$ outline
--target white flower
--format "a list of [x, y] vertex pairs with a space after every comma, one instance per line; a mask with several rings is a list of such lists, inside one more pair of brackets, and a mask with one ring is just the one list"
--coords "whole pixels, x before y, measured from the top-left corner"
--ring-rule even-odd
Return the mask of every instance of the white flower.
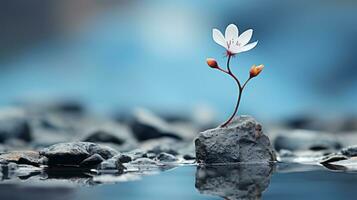
[[218, 44], [222, 46], [227, 49], [227, 54], [232, 55], [250, 50], [256, 46], [258, 42], [257, 41], [252, 43], [248, 44], [252, 36], [253, 30], [251, 29], [247, 30], [240, 35], [237, 26], [233, 24], [229, 24], [231, 25], [228, 25], [225, 31], [225, 36], [217, 29], [213, 29], [213, 40]]

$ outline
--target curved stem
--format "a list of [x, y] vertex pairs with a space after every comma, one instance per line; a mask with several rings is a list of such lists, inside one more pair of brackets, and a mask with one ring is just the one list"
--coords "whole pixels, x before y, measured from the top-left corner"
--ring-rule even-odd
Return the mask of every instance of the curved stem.
[[221, 127], [224, 127], [228, 125], [234, 117], [236, 114], [238, 110], [242, 94], [242, 91], [244, 90], [240, 89], [239, 88], [239, 93], [236, 105], [233, 113], [229, 119], [223, 124], [222, 123]]
[[228, 73], [236, 82], [240, 90], [241, 90], [242, 87], [241, 86], [240, 82], [237, 77], [233, 74], [230, 68], [230, 63], [231, 55], [229, 55], [227, 61], [227, 67]]
[[247, 84], [252, 78], [250, 76], [243, 85], [242, 88], [242, 92], [243, 90]]
[[230, 68], [230, 61], [231, 57], [229, 54], [227, 62], [227, 70], [229, 71], [220, 70], [223, 71], [230, 75], [236, 82], [238, 86], [239, 90], [239, 92], [237, 102], [234, 111], [228, 120], [219, 127], [226, 127], [232, 120], [236, 114], [238, 110], [240, 103], [243, 91], [245, 87], [251, 78], [247, 79], [247, 80], [243, 85], [243, 87], [237, 77], [233, 74]]

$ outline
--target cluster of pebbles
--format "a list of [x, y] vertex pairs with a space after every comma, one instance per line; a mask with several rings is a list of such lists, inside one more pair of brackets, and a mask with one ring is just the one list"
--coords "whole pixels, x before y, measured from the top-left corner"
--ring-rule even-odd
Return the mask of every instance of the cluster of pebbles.
[[144, 174], [150, 171], [167, 169], [184, 164], [194, 164], [195, 156], [193, 140], [197, 133], [209, 126], [215, 126], [208, 121], [198, 123], [196, 119], [167, 116], [160, 117], [145, 109], [137, 109], [125, 115], [119, 114], [112, 117], [97, 117], [87, 112], [81, 104], [70, 102], [35, 105], [29, 105], [0, 109], [0, 180], [4, 181], [27, 177], [40, 176], [47, 179], [70, 173], [76, 176], [80, 174], [94, 178], [104, 174], [122, 175], [129, 173]]
[[[237, 162], [262, 161], [270, 162], [277, 160], [284, 163], [300, 163], [322, 165], [334, 170], [344, 170], [353, 169], [357, 164], [357, 147], [351, 146], [355, 141], [357, 145], [357, 136], [350, 121], [348, 131], [341, 131], [334, 133], [329, 133], [324, 130], [312, 129], [308, 127], [303, 127], [304, 123], [309, 125], [314, 124], [303, 121], [299, 123], [290, 121], [286, 123], [268, 127], [264, 127], [264, 134], [261, 126], [254, 118], [247, 116], [237, 117], [228, 127], [209, 129], [218, 126], [214, 121], [197, 121], [188, 117], [176, 116], [158, 116], [145, 109], [137, 109], [130, 113], [120, 114], [113, 117], [96, 117], [86, 111], [81, 104], [70, 102], [33, 105], [26, 105], [0, 109], [0, 178], [2, 182], [35, 178], [42, 180], [77, 178], [85, 179], [87, 184], [91, 184], [119, 180], [118, 177], [135, 177], [155, 171], [165, 170], [182, 165], [193, 164], [220, 164]], [[212, 178], [202, 175], [201, 171], [221, 171], [220, 168], [199, 165], [199, 177]], [[264, 167], [264, 172], [272, 172], [270, 165], [267, 171]], [[213, 182], [209, 187], [213, 187], [217, 183]], [[202, 186], [200, 178], [198, 185]]]

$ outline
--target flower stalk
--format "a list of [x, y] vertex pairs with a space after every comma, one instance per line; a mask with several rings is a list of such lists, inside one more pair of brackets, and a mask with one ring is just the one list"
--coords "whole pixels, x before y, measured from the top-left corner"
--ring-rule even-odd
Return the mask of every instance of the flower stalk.
[[253, 77], [250, 77], [246, 80], [244, 84], [242, 86], [239, 80], [233, 73], [230, 68], [230, 62], [232, 55], [228, 55], [227, 64], [227, 71], [221, 68], [217, 65], [216, 69], [217, 69], [227, 74], [232, 77], [235, 81], [238, 87], [238, 96], [235, 108], [232, 114], [228, 119], [227, 121], [223, 123], [220, 127], [225, 127], [231, 122], [238, 111], [242, 95], [243, 92], [245, 87], [249, 81]]
[[232, 114], [220, 127], [225, 127], [231, 122], [238, 111], [243, 92], [246, 86], [251, 79], [259, 75], [263, 69], [265, 65], [258, 65], [260, 66], [253, 65], [249, 72], [249, 78], [245, 81], [243, 85], [241, 83], [231, 70], [230, 65], [231, 58], [235, 56], [236, 54], [244, 52], [250, 50], [256, 46], [258, 42], [255, 42], [248, 44], [252, 36], [252, 30], [250, 29], [244, 32], [240, 36], [237, 26], [231, 23], [226, 29], [225, 36], [217, 29], [213, 29], [213, 40], [218, 44], [224, 47], [226, 50], [227, 57], [226, 70], [221, 68], [218, 64], [216, 60], [212, 58], [207, 59], [207, 63], [211, 68], [216, 69], [228, 75], [235, 80], [238, 88], [238, 96], [237, 100], [236, 105]]

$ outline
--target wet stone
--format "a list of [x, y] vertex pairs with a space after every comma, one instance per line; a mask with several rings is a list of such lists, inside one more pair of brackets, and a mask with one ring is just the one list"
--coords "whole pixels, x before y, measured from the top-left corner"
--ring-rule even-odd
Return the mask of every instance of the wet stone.
[[249, 116], [240, 116], [242, 117], [237, 117], [226, 127], [222, 128], [220, 127], [202, 132], [199, 135], [195, 140], [196, 154], [196, 162], [207, 164], [224, 163], [249, 162], [251, 163], [258, 162], [256, 163], [276, 161], [276, 156], [268, 137], [264, 135], [260, 124], [253, 118]]
[[40, 164], [39, 159], [40, 157], [38, 152], [34, 151], [16, 151], [12, 152], [6, 153], [0, 155], [0, 159], [1, 159], [7, 162], [13, 162], [19, 164], [26, 164], [35, 166], [39, 166]]
[[70, 143], [61, 143], [53, 145], [47, 148], [45, 148], [40, 151], [40, 155], [48, 158], [48, 166], [57, 165], [80, 165], [81, 162], [92, 155], [96, 154], [100, 155], [104, 159], [108, 159], [118, 154], [118, 152], [113, 149], [109, 147], [93, 143], [85, 142], [74, 142]]
[[174, 162], [179, 160], [173, 155], [166, 153], [160, 153], [155, 159], [161, 162]]
[[110, 171], [114, 170], [120, 173], [124, 171], [126, 169], [123, 165], [118, 159], [119, 158], [114, 157], [112, 158], [111, 158], [100, 163], [98, 167], [99, 170], [110, 170]]
[[92, 155], [81, 162], [80, 165], [82, 167], [89, 167], [96, 166], [105, 160], [104, 159], [104, 158], [98, 154], [94, 154]]

